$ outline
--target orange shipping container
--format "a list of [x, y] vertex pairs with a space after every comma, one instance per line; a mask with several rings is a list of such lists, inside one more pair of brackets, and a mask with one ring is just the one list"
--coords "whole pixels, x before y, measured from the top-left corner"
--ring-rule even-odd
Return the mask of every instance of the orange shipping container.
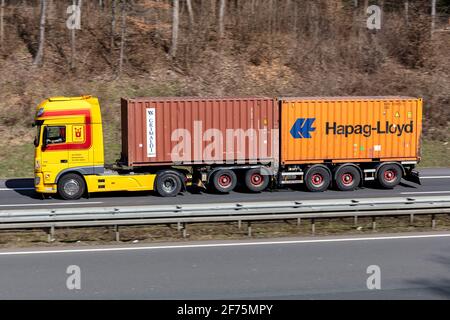
[[353, 162], [388, 161], [392, 160], [413, 161], [419, 160], [419, 150], [422, 115], [422, 99], [407, 97], [324, 97], [322, 98], [280, 98], [281, 112], [281, 164], [319, 163], [324, 162], [340, 163]]

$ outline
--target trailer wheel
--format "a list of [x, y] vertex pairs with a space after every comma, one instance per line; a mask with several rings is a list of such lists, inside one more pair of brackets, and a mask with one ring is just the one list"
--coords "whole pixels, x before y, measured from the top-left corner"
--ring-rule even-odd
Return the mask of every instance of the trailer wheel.
[[77, 200], [81, 198], [86, 190], [86, 186], [84, 180], [81, 176], [77, 174], [69, 173], [60, 178], [57, 185], [58, 195], [65, 200]]
[[359, 185], [361, 181], [361, 176], [359, 170], [353, 166], [347, 165], [349, 166], [345, 166], [338, 168], [338, 171], [335, 177], [335, 182], [338, 189], [342, 191], [351, 191], [356, 189]]
[[216, 171], [212, 176], [210, 181], [215, 191], [219, 192], [220, 193], [226, 193], [230, 192], [235, 188], [237, 183], [237, 179], [236, 175], [232, 170], [226, 169], [222, 169], [217, 171]]
[[331, 175], [329, 171], [325, 167], [321, 166], [315, 166], [311, 168], [306, 172], [305, 180], [305, 184], [307, 189], [312, 192], [322, 192], [328, 189], [331, 182]]
[[387, 165], [382, 165], [377, 172], [378, 183], [384, 188], [388, 189], [392, 189], [393, 188], [399, 184], [402, 178], [402, 170], [400, 166], [395, 164], [385, 164]]
[[267, 175], [263, 175], [261, 169], [260, 169], [254, 168], [256, 169], [251, 169], [246, 171], [245, 176], [245, 184], [248, 190], [254, 192], [260, 192], [264, 190], [268, 187], [269, 183], [269, 178]]
[[160, 196], [165, 197], [173, 197], [177, 196], [180, 192], [182, 188], [182, 182], [178, 174], [172, 171], [163, 171], [157, 175], [156, 182], [156, 191]]

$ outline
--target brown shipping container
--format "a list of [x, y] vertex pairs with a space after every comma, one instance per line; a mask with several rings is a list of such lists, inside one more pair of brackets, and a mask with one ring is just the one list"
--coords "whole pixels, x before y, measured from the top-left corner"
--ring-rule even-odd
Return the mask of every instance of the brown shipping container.
[[202, 164], [237, 163], [266, 163], [278, 158], [278, 135], [274, 139], [273, 134], [278, 134], [279, 116], [279, 109], [274, 99], [262, 97], [246, 98], [163, 98], [149, 97], [151, 98], [122, 99], [121, 106], [122, 128], [122, 156], [128, 166], [170, 165], [175, 164], [181, 165]]
[[419, 150], [422, 116], [422, 99], [407, 97], [315, 97], [311, 98], [281, 98], [281, 163], [286, 165], [311, 163], [330, 162], [340, 163], [348, 162], [392, 161], [394, 160], [411, 161], [419, 160]]

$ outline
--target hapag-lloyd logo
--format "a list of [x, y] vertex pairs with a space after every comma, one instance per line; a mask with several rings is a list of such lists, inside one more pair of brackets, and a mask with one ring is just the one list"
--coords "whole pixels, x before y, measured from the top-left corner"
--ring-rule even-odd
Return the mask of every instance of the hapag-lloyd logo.
[[346, 138], [350, 135], [362, 135], [366, 137], [371, 137], [372, 133], [381, 134], [393, 134], [401, 137], [405, 133], [414, 133], [414, 125], [412, 120], [407, 124], [393, 124], [388, 121], [384, 122], [378, 121], [375, 126], [369, 124], [365, 125], [339, 125], [335, 122], [331, 123], [327, 122], [325, 125], [325, 131], [327, 135], [331, 134], [338, 135], [344, 135]]

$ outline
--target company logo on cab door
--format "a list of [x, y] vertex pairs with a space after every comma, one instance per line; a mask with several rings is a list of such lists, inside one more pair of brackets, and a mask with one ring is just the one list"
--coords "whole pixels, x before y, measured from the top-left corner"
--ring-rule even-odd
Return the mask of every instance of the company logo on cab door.
[[295, 122], [293, 126], [290, 131], [291, 134], [294, 139], [298, 139], [307, 138], [307, 139], [312, 138], [311, 134], [310, 133], [315, 131], [317, 129], [313, 127], [314, 121], [315, 123], [315, 118], [300, 118], [295, 121]]
[[91, 114], [89, 110], [66, 110], [64, 111], [45, 111], [42, 117], [50, 117], [73, 116], [84, 116], [85, 131], [83, 130], [83, 126], [74, 126], [73, 139], [74, 143], [65, 143], [49, 145], [47, 146], [46, 151], [53, 151], [76, 150], [82, 150], [89, 149], [92, 145], [92, 135], [91, 118]]

